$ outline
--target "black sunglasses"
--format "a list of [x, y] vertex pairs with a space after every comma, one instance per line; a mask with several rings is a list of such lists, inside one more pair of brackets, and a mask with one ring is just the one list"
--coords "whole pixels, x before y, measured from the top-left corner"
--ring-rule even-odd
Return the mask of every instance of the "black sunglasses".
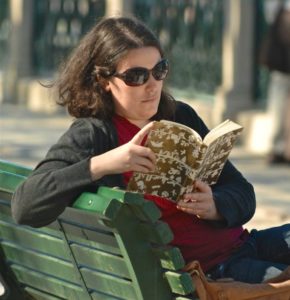
[[114, 76], [121, 79], [125, 82], [126, 85], [131, 86], [140, 86], [146, 83], [148, 80], [150, 76], [150, 72], [151, 72], [154, 79], [158, 81], [163, 80], [165, 79], [168, 73], [169, 69], [169, 64], [167, 59], [163, 59], [160, 61], [150, 70], [146, 68], [140, 67], [131, 68], [127, 70], [122, 73], [115, 73], [111, 76]]

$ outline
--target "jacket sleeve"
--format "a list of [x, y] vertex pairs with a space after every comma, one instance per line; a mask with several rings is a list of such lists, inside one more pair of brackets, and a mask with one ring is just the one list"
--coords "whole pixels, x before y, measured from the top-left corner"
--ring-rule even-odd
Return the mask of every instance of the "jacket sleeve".
[[218, 181], [216, 185], [212, 187], [215, 203], [218, 211], [224, 218], [224, 222], [216, 222], [216, 226], [236, 227], [244, 224], [250, 220], [253, 216], [255, 212], [256, 206], [256, 201], [254, 189], [253, 187], [233, 165], [230, 161], [227, 161], [226, 165], [225, 165]]
[[[235, 167], [228, 159], [225, 165], [218, 180], [217, 184], [212, 187], [213, 195], [218, 212], [223, 216], [224, 220], [222, 221], [210, 221], [213, 226], [222, 227], [236, 227], [244, 224], [251, 219], [255, 212], [256, 204], [255, 193], [253, 187]], [[208, 128], [194, 110], [187, 105], [181, 104], [179, 109], [177, 109], [176, 120], [194, 129], [203, 137], [209, 132]]]
[[75, 198], [86, 188], [88, 189], [92, 188], [92, 181], [89, 169], [89, 160], [92, 155], [93, 148], [92, 141], [93, 141], [92, 132], [84, 119], [80, 119], [75, 121], [69, 129], [48, 152], [45, 159], [39, 163], [27, 180], [20, 185], [15, 192], [12, 198], [12, 215], [17, 223], [38, 227], [46, 225], [55, 220], [57, 216], [63, 212], [66, 206], [70, 205]]

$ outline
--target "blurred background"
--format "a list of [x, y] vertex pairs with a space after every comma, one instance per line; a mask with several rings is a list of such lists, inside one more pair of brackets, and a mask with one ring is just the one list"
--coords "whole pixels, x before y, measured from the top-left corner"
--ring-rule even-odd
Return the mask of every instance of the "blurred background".
[[0, 102], [24, 105], [33, 110], [54, 111], [53, 101], [49, 100], [46, 90], [39, 85], [38, 80], [46, 81], [53, 77], [59, 64], [96, 20], [104, 15], [121, 14], [133, 14], [141, 18], [159, 37], [171, 63], [171, 70], [167, 85], [176, 98], [188, 101], [194, 101], [209, 126], [215, 125], [226, 118], [235, 119], [248, 126], [243, 136], [245, 146], [254, 151], [267, 152], [267, 139], [264, 129], [268, 119], [262, 114], [265, 108], [268, 79], [268, 71], [259, 64], [258, 59], [261, 45], [268, 27], [272, 21], [279, 5], [282, 1], [274, 0], [125, 0], [0, 0]]
[[0, 0], [0, 157], [28, 165], [33, 167], [44, 155], [49, 147], [67, 127], [71, 121], [70, 117], [54, 104], [54, 95], [41, 86], [40, 82], [47, 83], [53, 79], [61, 62], [100, 16], [122, 14], [132, 14], [140, 18], [158, 35], [171, 64], [170, 74], [167, 82], [168, 88], [175, 97], [192, 105], [203, 118], [210, 128], [229, 117], [245, 127], [239, 146], [234, 149], [232, 159], [255, 186], [258, 200], [258, 216], [262, 221], [257, 226], [280, 223], [290, 219], [290, 166], [268, 166], [263, 156], [269, 151], [269, 133], [270, 121], [266, 110], [269, 70], [259, 63], [261, 48], [282, 0], [42, 0]]

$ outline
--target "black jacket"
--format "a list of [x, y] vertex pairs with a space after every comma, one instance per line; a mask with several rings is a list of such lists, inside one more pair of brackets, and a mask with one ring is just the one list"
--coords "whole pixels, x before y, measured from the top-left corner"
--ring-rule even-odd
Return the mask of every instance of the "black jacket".
[[[46, 156], [38, 165], [26, 181], [18, 187], [12, 198], [12, 214], [17, 223], [38, 227], [46, 225], [52, 222], [64, 211], [65, 207], [71, 205], [78, 195], [85, 191], [96, 192], [98, 186], [103, 186], [126, 188], [121, 174], [106, 176], [96, 181], [92, 181], [89, 169], [89, 161], [91, 157], [101, 154], [118, 146], [117, 132], [112, 122], [99, 120], [95, 118], [77, 118], [54, 146], [51, 147]], [[252, 217], [255, 211], [255, 196], [252, 186], [231, 163], [227, 161], [217, 184], [212, 188], [218, 211], [225, 218], [225, 222], [213, 222], [214, 225], [232, 227], [242, 225]], [[176, 110], [174, 121], [184, 124], [195, 129], [203, 138], [209, 130], [191, 107], [181, 102], [177, 102]]]

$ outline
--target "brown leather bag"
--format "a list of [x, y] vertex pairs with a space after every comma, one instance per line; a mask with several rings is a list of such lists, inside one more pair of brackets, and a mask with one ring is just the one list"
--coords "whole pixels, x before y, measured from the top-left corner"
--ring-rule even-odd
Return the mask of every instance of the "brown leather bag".
[[191, 274], [193, 282], [196, 288], [197, 294], [200, 300], [246, 300], [250, 299], [261, 300], [290, 300], [290, 266], [278, 276], [266, 282], [258, 284], [250, 284], [227, 279], [216, 281], [208, 281], [200, 266], [199, 261], [194, 261], [186, 265], [185, 270]]

